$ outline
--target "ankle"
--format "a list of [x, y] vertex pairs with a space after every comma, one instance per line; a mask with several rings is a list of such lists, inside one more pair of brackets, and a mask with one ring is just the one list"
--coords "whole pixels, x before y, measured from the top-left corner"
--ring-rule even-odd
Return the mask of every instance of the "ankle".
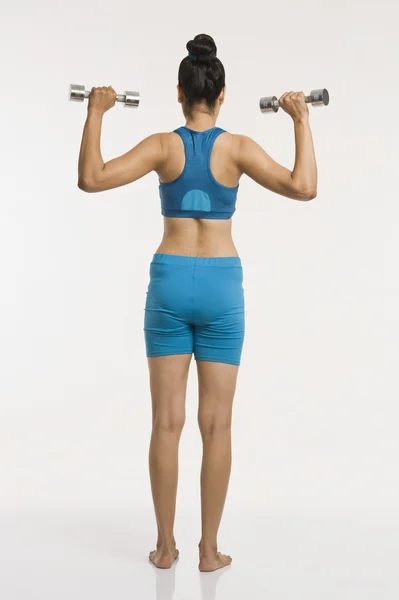
[[161, 545], [157, 547], [158, 554], [159, 553], [164, 556], [172, 556], [175, 554], [176, 550], [176, 546], [174, 545]]
[[217, 542], [214, 541], [210, 542], [201, 539], [198, 545], [200, 553], [202, 556], [215, 555], [217, 552]]
[[176, 543], [174, 537], [172, 540], [168, 539], [169, 540], [159, 539], [158, 538], [157, 545], [157, 549], [160, 550], [165, 551], [165, 552], [169, 550], [172, 551], [176, 548]]

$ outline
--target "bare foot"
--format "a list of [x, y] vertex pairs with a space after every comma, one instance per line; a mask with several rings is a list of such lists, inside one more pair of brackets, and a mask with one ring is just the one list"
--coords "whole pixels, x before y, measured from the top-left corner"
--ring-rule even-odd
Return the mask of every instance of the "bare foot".
[[214, 571], [218, 569], [222, 568], [231, 564], [232, 558], [228, 555], [222, 554], [219, 552], [214, 553], [216, 554], [205, 556], [200, 556], [199, 566], [199, 570], [203, 572], [207, 572]]
[[179, 550], [175, 549], [173, 554], [172, 551], [164, 551], [159, 549], [152, 551], [149, 555], [149, 560], [157, 567], [163, 569], [170, 569], [174, 561], [178, 558], [179, 554]]

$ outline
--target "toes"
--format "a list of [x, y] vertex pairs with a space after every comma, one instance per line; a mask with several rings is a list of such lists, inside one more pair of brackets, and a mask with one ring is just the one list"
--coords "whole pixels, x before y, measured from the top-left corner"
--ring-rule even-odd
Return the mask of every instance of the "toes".
[[231, 563], [232, 561], [232, 557], [228, 555], [222, 555], [221, 558], [221, 562], [225, 565], [227, 565]]

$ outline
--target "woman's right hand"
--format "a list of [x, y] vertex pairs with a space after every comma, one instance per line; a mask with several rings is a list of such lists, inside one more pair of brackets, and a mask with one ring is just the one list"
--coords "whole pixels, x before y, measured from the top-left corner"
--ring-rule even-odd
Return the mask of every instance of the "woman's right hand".
[[295, 120], [299, 120], [308, 117], [309, 111], [307, 104], [305, 101], [305, 96], [303, 92], [295, 92], [291, 91], [283, 94], [279, 99], [279, 104], [282, 109], [287, 113]]
[[103, 114], [111, 108], [115, 106], [117, 94], [116, 93], [112, 86], [94, 87], [90, 91], [88, 106], [88, 112], [98, 112], [101, 114]]

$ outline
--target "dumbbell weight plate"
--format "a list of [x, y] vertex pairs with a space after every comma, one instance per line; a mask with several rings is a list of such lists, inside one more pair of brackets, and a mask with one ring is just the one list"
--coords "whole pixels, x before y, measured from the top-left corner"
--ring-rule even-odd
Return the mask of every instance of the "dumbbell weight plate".
[[261, 112], [278, 112], [279, 106], [278, 100], [276, 96], [271, 96], [273, 97], [263, 97], [261, 98], [259, 103]]
[[68, 98], [69, 100], [82, 102], [88, 97], [86, 94], [85, 86], [81, 85], [71, 84], [69, 87], [69, 91]]
[[123, 100], [125, 102], [125, 106], [128, 107], [138, 107], [139, 105], [140, 100], [140, 96], [139, 92], [127, 91], [126, 90], [125, 95], [125, 96]]
[[327, 90], [328, 89], [320, 89], [318, 90], [312, 90], [309, 97], [309, 101], [307, 98], [306, 100], [310, 102], [313, 106], [327, 106], [329, 103], [329, 94]]

